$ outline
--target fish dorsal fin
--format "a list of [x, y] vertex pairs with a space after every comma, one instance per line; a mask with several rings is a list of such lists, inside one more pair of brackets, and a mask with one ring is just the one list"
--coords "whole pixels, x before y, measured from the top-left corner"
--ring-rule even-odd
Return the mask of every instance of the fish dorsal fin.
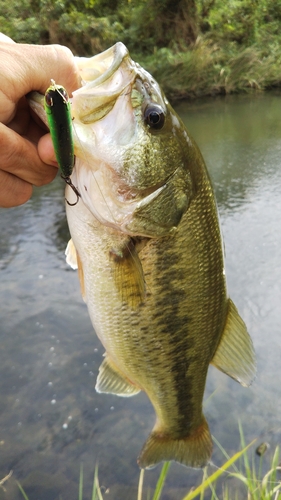
[[135, 245], [130, 238], [122, 248], [118, 248], [118, 250], [112, 249], [110, 255], [114, 263], [114, 280], [122, 300], [122, 302], [126, 303], [135, 310], [144, 300], [145, 296], [145, 283], [142, 265], [137, 252]]
[[252, 341], [247, 331], [245, 323], [240, 316], [234, 303], [229, 298], [228, 305], [228, 310], [225, 327], [219, 344], [211, 363], [217, 368], [239, 382], [243, 386], [249, 386], [252, 382], [255, 376], [256, 368], [255, 355]]
[[109, 393], [114, 394], [119, 396], [128, 397], [138, 394], [140, 391], [140, 389], [131, 383], [126, 377], [106, 355], [106, 356], [100, 367], [95, 389], [99, 393]]
[[66, 262], [73, 268], [71, 269], [77, 270], [78, 268], [78, 273], [80, 284], [82, 297], [84, 301], [86, 301], [85, 294], [84, 275], [83, 268], [81, 260], [72, 240], [73, 239], [70, 239], [67, 245], [67, 247], [65, 252], [66, 258]]
[[73, 269], [76, 270], [78, 267], [77, 258], [77, 254], [76, 249], [72, 240], [71, 238], [68, 243], [65, 251], [66, 259], [67, 264]]

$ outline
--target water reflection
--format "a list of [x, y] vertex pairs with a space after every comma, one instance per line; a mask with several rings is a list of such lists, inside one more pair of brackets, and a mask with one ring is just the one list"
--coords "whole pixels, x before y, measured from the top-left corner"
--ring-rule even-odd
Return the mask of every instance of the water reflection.
[[221, 211], [227, 209], [231, 211], [241, 207], [248, 199], [251, 192], [265, 183], [272, 187], [276, 185], [273, 176], [277, 178], [277, 190], [280, 186], [280, 178], [279, 174], [281, 149], [280, 120], [280, 95], [276, 93], [269, 96], [258, 95], [253, 98], [246, 96], [229, 96], [223, 99], [205, 100], [191, 106], [187, 103], [182, 104], [178, 110], [201, 149], [206, 160], [215, 186], [217, 198]]
[[[0, 334], [0, 479], [13, 469], [15, 478], [21, 481], [31, 499], [77, 499], [80, 462], [84, 462], [85, 498], [89, 498], [95, 463], [99, 462], [100, 480], [107, 492], [105, 499], [136, 499], [138, 472], [136, 458], [153, 424], [154, 412], [144, 394], [129, 399], [97, 394], [94, 389], [96, 375], [102, 359], [103, 349], [95, 335], [80, 295], [78, 277], [65, 263], [64, 250], [69, 236], [65, 218], [62, 181], [58, 178], [50, 185], [35, 191], [32, 200], [22, 207], [0, 211], [0, 262], [1, 278], [0, 295], [1, 311]], [[279, 217], [281, 206], [281, 128], [279, 114], [280, 96], [275, 93], [255, 97], [241, 96], [181, 104], [178, 110], [201, 148], [215, 185], [226, 248], [226, 261], [229, 290], [248, 326], [256, 347], [258, 360], [258, 376], [252, 388], [247, 390], [211, 367], [208, 379], [206, 398], [217, 388], [215, 395], [206, 402], [205, 413], [213, 433], [230, 455], [239, 448], [238, 418], [241, 419], [247, 442], [258, 435], [273, 446], [280, 440], [280, 356], [281, 242]], [[201, 481], [201, 473], [174, 464], [169, 475], [165, 499], [180, 500], [191, 486]], [[14, 479], [8, 483], [6, 494], [0, 488], [0, 499], [20, 498]], [[145, 474], [145, 486], [154, 485], [159, 473], [159, 468]], [[218, 465], [224, 461], [221, 452], [215, 446], [213, 462]]]

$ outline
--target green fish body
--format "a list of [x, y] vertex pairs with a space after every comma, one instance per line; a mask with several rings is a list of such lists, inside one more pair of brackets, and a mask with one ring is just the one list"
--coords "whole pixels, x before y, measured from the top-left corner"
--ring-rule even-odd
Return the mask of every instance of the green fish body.
[[[164, 460], [174, 460], [191, 467], [204, 467], [210, 459], [212, 444], [209, 428], [201, 409], [208, 367], [211, 363], [245, 386], [249, 386], [255, 375], [255, 361], [253, 347], [245, 325], [227, 294], [221, 236], [215, 199], [211, 184], [201, 153], [152, 77], [131, 59], [125, 46], [119, 43], [107, 51], [92, 58], [76, 59], [84, 85], [73, 94], [72, 105], [76, 162], [71, 179], [81, 194], [78, 204], [66, 206], [68, 222], [72, 238], [67, 247], [67, 262], [79, 271], [82, 292], [95, 330], [105, 348], [106, 353], [97, 378], [96, 391], [127, 397], [145, 391], [156, 412], [156, 423], [137, 460], [141, 468], [149, 468]], [[68, 185], [65, 196], [69, 202], [75, 201], [75, 194]]]

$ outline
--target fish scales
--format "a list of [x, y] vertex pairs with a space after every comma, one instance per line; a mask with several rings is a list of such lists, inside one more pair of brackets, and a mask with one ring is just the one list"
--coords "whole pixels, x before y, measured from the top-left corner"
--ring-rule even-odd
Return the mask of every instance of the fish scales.
[[[183, 408], [183, 421], [186, 430], [188, 416], [193, 423], [201, 419], [201, 408], [196, 401], [202, 399], [205, 384], [200, 383], [198, 373], [206, 370], [216, 348], [216, 343], [210, 341], [215, 339], [218, 343], [217, 335], [225, 321], [226, 310], [217, 307], [217, 304], [226, 301], [224, 279], [218, 264], [222, 259], [221, 250], [217, 253], [218, 226], [211, 236], [205, 252], [199, 250], [204, 230], [196, 199], [201, 205], [202, 197], [200, 191], [182, 220], [177, 238], [171, 240], [167, 238], [167, 245], [163, 247], [163, 242], [158, 244], [156, 263], [154, 273], [155, 302], [152, 306], [152, 310], [158, 311], [151, 316], [155, 319], [155, 331], [160, 332], [165, 352], [168, 357], [168, 364], [172, 365], [172, 371], [175, 377], [171, 382], [176, 391], [176, 397], [178, 401], [177, 409]], [[200, 280], [201, 273], [206, 271], [206, 267], [208, 274], [212, 276], [212, 284], [216, 279], [216, 287], [211, 290], [209, 280]], [[196, 412], [190, 408], [191, 402], [195, 397], [197, 418], [190, 416]], [[206, 224], [210, 225], [212, 214], [212, 209], [207, 213]], [[198, 344], [202, 347], [203, 359], [198, 354]], [[166, 397], [169, 392], [167, 376], [164, 383], [166, 386]], [[210, 261], [210, 252], [218, 255]], [[161, 381], [164, 374], [162, 369]], [[198, 221], [196, 225], [195, 213]], [[191, 397], [186, 396], [187, 391]], [[182, 434], [183, 428], [178, 432]], [[206, 356], [208, 349], [210, 353]]]
[[[67, 261], [79, 271], [82, 295], [87, 304], [93, 326], [106, 351], [97, 379], [96, 391], [127, 397], [145, 391], [155, 409], [156, 422], [138, 458], [139, 467], [149, 468], [164, 460], [175, 460], [189, 467], [203, 467], [211, 459], [212, 443], [209, 427], [201, 410], [208, 368], [210, 363], [245, 386], [251, 385], [255, 372], [255, 359], [253, 347], [245, 325], [232, 301], [228, 297], [225, 278], [223, 250], [215, 198], [207, 171], [200, 151], [152, 77], [131, 59], [125, 45], [119, 44], [92, 58], [76, 58], [84, 85], [74, 93], [72, 100], [76, 162], [70, 179], [81, 195], [78, 203], [66, 207], [69, 227], [72, 238], [67, 247]], [[75, 201], [75, 194], [68, 185], [65, 196], [70, 203]]]

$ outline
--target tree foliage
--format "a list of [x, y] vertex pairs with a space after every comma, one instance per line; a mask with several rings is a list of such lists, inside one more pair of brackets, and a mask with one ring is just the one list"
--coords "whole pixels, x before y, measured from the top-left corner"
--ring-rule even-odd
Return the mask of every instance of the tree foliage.
[[152, 53], [155, 48], [172, 47], [184, 48], [192, 46], [200, 35], [206, 35], [216, 42], [234, 42], [242, 46], [260, 42], [267, 37], [279, 36], [281, 16], [281, 0], [200, 0], [110, 0], [41, 0], [0, 0], [0, 9], [1, 29], [17, 41], [38, 43], [58, 40], [66, 44], [72, 43], [75, 52], [92, 53], [93, 46], [99, 50], [122, 38], [134, 51], [139, 51], [145, 54]]
[[59, 43], [69, 46], [76, 55], [91, 55], [106, 49], [120, 39], [127, 45], [133, 57], [146, 66], [162, 83], [166, 90], [175, 97], [233, 91], [250, 88], [261, 88], [281, 84], [280, 58], [280, 41], [281, 0], [196, 0], [109, 0], [36, 0], [0, 0], [0, 16], [1, 30], [18, 42], [33, 43]]

